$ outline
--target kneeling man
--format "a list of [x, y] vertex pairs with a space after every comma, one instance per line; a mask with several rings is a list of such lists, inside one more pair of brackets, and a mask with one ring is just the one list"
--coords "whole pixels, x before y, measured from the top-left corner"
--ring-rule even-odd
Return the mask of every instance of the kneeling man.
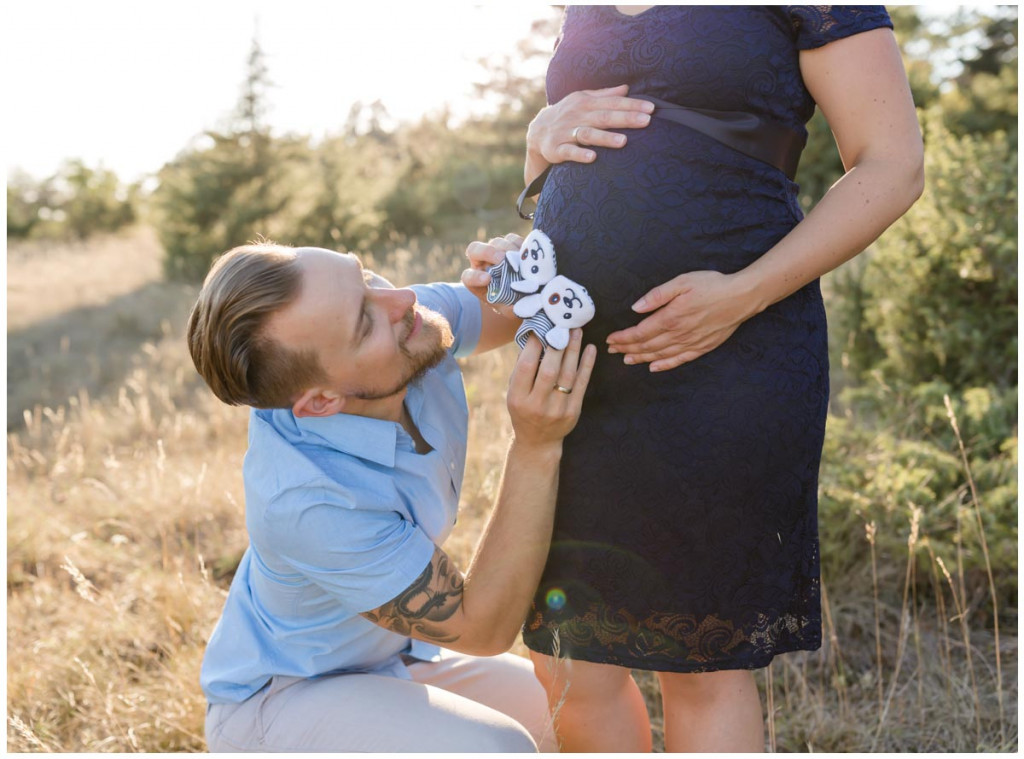
[[[562, 440], [576, 423], [596, 352], [591, 345], [582, 353], [579, 329], [565, 351], [543, 351], [534, 337], [522, 352], [509, 382], [507, 402], [514, 431], [496, 504], [469, 567], [463, 572], [441, 547], [455, 523], [465, 461], [468, 409], [457, 358], [508, 342], [516, 324], [487, 310], [463, 285], [435, 284], [398, 289], [363, 267], [356, 256], [318, 249], [262, 244], [233, 249], [214, 263], [190, 316], [187, 339], [196, 368], [221, 401], [251, 406], [249, 446], [243, 465], [249, 547], [242, 558], [204, 659], [200, 680], [209, 704], [205, 729], [211, 751], [443, 752], [552, 750], [546, 699], [528, 661], [506, 653], [522, 623], [543, 567], [551, 532]], [[497, 249], [516, 248], [522, 240], [512, 236], [489, 243]]]

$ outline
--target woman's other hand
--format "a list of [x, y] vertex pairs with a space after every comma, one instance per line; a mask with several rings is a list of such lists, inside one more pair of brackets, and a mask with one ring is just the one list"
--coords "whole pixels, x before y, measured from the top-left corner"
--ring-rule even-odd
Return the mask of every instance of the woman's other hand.
[[670, 370], [695, 359], [721, 345], [747, 319], [762, 310], [746, 288], [746, 281], [739, 275], [728, 275], [712, 271], [697, 271], [683, 274], [651, 290], [633, 305], [634, 312], [651, 314], [635, 326], [609, 334], [607, 340], [609, 353], [624, 354], [624, 362], [628, 364], [649, 363], [651, 372]]
[[555, 104], [543, 108], [530, 124], [527, 133], [527, 155], [524, 176], [527, 185], [551, 164], [569, 161], [588, 163], [596, 159], [596, 154], [590, 147], [622, 148], [626, 143], [626, 136], [608, 129], [643, 128], [649, 123], [654, 107], [649, 101], [626, 97], [628, 85], [623, 84], [615, 87], [573, 92]]

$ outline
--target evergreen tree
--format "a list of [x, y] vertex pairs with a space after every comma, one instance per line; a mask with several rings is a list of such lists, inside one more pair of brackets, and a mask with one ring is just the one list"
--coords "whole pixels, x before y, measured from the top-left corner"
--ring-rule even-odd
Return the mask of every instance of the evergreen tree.
[[294, 141], [275, 141], [264, 121], [270, 84], [261, 47], [254, 38], [249, 58], [243, 90], [230, 123], [225, 131], [208, 131], [158, 173], [159, 186], [155, 194], [160, 238], [165, 248], [165, 272], [173, 278], [196, 279], [204, 276], [214, 258], [228, 249], [272, 232], [269, 221], [288, 204], [288, 196], [282, 186], [289, 154], [295, 147]]

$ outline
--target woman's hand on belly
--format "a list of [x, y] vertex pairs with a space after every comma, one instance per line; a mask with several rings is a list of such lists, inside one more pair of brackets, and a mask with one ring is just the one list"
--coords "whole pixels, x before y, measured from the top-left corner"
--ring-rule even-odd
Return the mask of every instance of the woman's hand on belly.
[[632, 306], [634, 312], [651, 314], [635, 326], [609, 334], [607, 340], [609, 353], [624, 354], [625, 364], [649, 363], [652, 372], [669, 370], [702, 356], [725, 342], [742, 323], [763, 309], [754, 299], [743, 278], [712, 271], [696, 271], [682, 274], [651, 290]]
[[543, 108], [530, 123], [527, 134], [527, 154], [524, 176], [527, 185], [551, 164], [569, 161], [589, 163], [596, 159], [596, 154], [590, 147], [622, 148], [626, 143], [625, 135], [606, 130], [620, 128], [641, 129], [649, 124], [654, 107], [649, 101], [626, 97], [628, 84], [610, 88], [573, 92], [555, 104]]

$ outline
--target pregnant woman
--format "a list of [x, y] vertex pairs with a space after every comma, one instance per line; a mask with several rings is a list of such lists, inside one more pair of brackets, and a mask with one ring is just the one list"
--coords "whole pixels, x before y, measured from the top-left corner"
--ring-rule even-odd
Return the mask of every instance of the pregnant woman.
[[[923, 189], [922, 143], [912, 99], [887, 12], [878, 6], [569, 6], [547, 75], [548, 106], [534, 119], [528, 132], [527, 182], [549, 169], [534, 220], [555, 244], [559, 272], [587, 287], [598, 308], [584, 339], [608, 347], [596, 365], [580, 423], [564, 444], [553, 545], [523, 636], [554, 708], [564, 751], [646, 751], [652, 747], [648, 717], [630, 668], [656, 671], [663, 691], [666, 751], [761, 751], [764, 745], [761, 705], [752, 672], [784, 652], [818, 648], [821, 636], [817, 518], [817, 481], [828, 399], [827, 337], [819, 277], [863, 250], [915, 201]], [[782, 130], [802, 144], [815, 104], [822, 109], [837, 142], [846, 172], [804, 219], [786, 170], [701, 131], [661, 117], [642, 96], [695, 109], [758, 117], [754, 143]]]

